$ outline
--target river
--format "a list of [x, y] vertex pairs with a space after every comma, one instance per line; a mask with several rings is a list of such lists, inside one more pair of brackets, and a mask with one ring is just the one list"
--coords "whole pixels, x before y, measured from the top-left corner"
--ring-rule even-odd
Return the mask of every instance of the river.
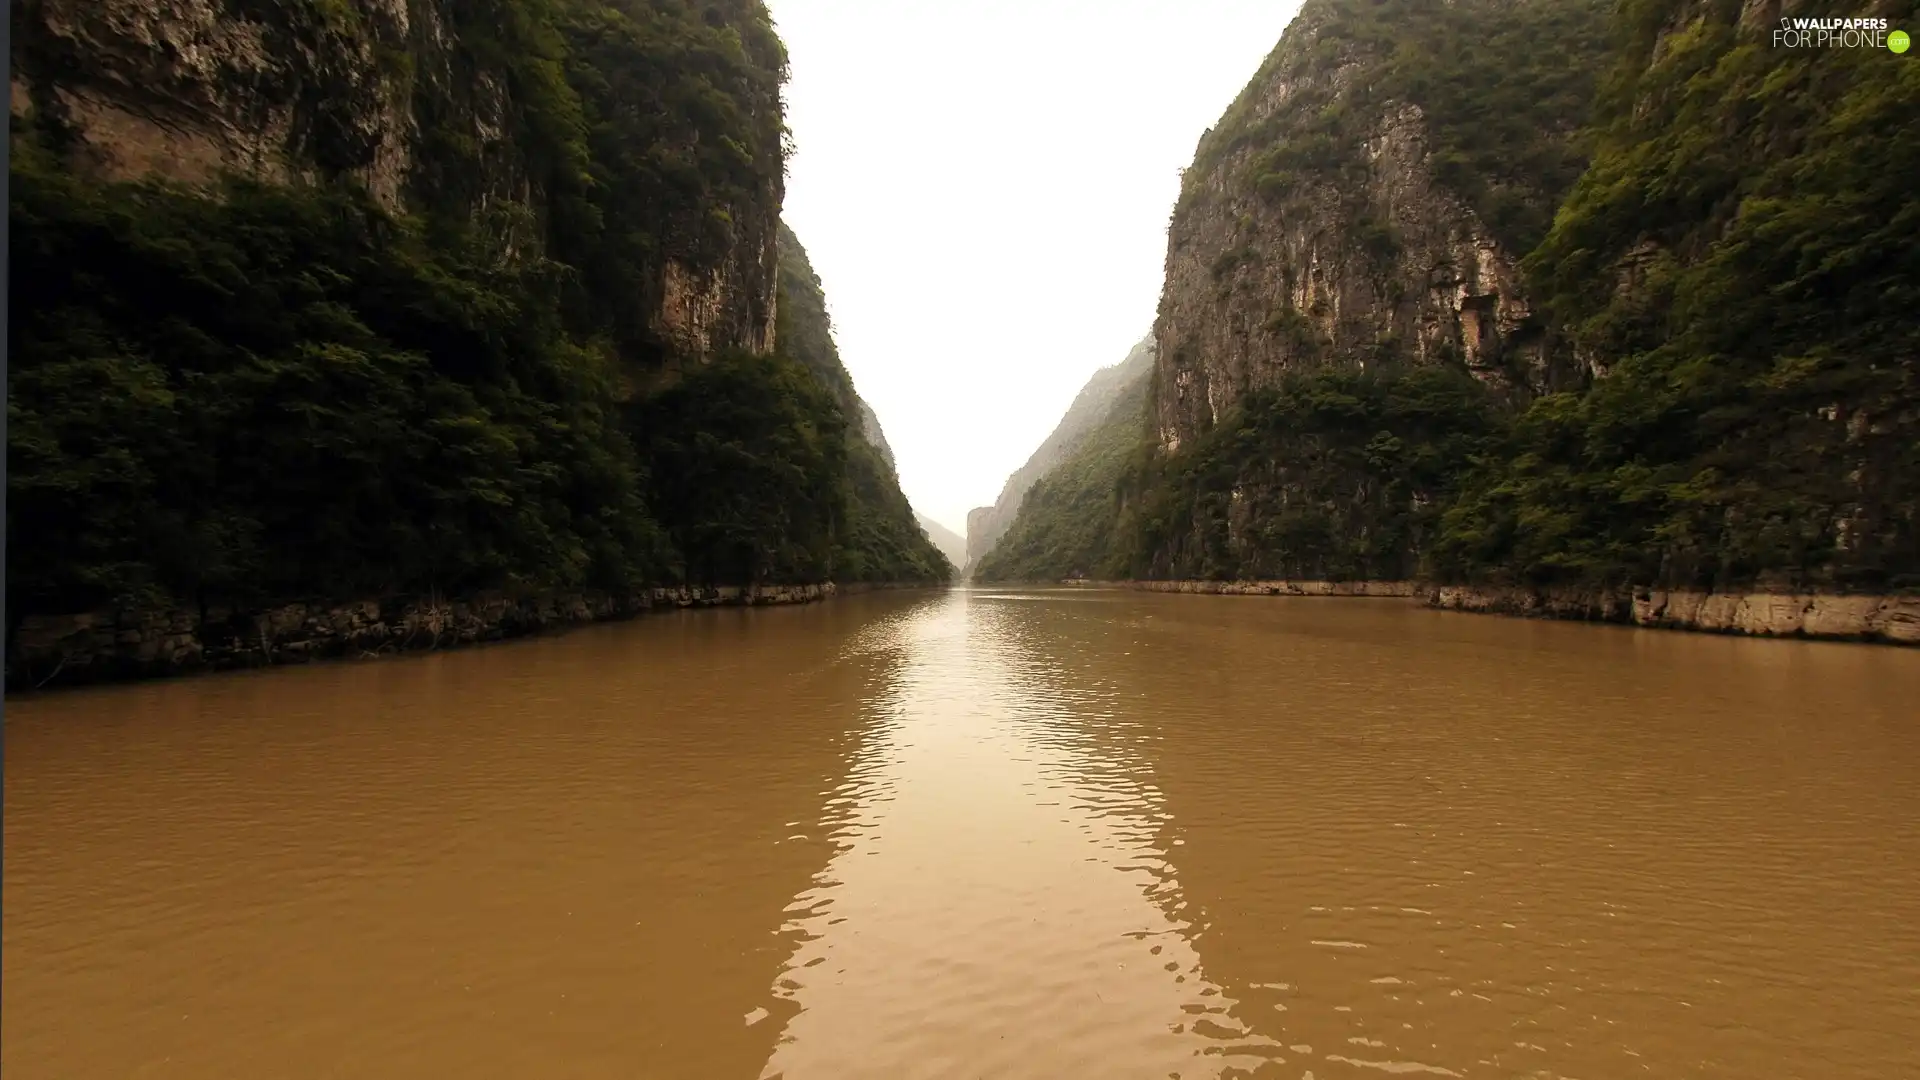
[[1442, 613], [1398, 600], [1216, 597], [1063, 589], [860, 595], [801, 608], [683, 612], [472, 650], [51, 694], [9, 701], [5, 732], [3, 1073], [11, 1080], [96, 1077], [960, 1078], [1442, 1077], [1888, 1080], [1920, 1074], [1920, 650], [1710, 636]]

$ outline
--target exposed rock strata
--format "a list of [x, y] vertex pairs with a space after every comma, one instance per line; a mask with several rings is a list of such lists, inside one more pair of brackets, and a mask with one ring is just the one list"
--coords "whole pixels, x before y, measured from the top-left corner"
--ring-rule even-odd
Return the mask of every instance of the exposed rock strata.
[[[1332, 0], [1308, 0], [1262, 68], [1199, 146], [1170, 226], [1164, 290], [1155, 332], [1159, 355], [1155, 379], [1158, 442], [1175, 450], [1222, 420], [1249, 391], [1277, 383], [1285, 374], [1328, 367], [1358, 369], [1396, 364], [1462, 363], [1484, 382], [1522, 392], [1554, 386], [1576, 374], [1548, 354], [1518, 267], [1527, 241], [1485, 216], [1456, 176], [1460, 161], [1440, 145], [1435, 130], [1463, 119], [1419, 95], [1420, 79], [1395, 78], [1411, 62], [1362, 22], [1386, 17], [1406, 34], [1436, 38], [1434, 68], [1445, 79], [1472, 79], [1488, 94], [1512, 71], [1487, 76], [1487, 59], [1440, 44], [1443, 29], [1472, 38], [1513, 20], [1515, 10], [1494, 0], [1363, 14]], [[1581, 118], [1541, 99], [1541, 114], [1527, 118], [1545, 141], [1565, 140]], [[1597, 3], [1581, 10], [1587, 29], [1602, 25], [1604, 10]], [[1507, 195], [1557, 200], [1559, 191], [1514, 191]], [[1554, 187], [1559, 181], [1534, 176], [1529, 182]]]
[[[1430, 363], [1457, 357], [1484, 380], [1503, 382], [1510, 367], [1529, 371], [1529, 381], [1546, 382], [1538, 339], [1529, 330], [1530, 304], [1519, 288], [1518, 253], [1506, 250], [1462, 200], [1433, 181], [1419, 108], [1404, 104], [1382, 117], [1367, 144], [1374, 226], [1396, 237], [1397, 251], [1386, 264], [1350, 239], [1355, 227], [1346, 220], [1350, 192], [1326, 191], [1306, 211], [1281, 211], [1255, 192], [1242, 175], [1255, 151], [1243, 149], [1191, 182], [1206, 194], [1175, 216], [1170, 234], [1163, 299], [1155, 334], [1159, 348], [1155, 394], [1160, 445], [1171, 451], [1210, 428], [1251, 389], [1276, 383], [1285, 373], [1331, 365], [1363, 368], [1372, 360]], [[1266, 89], [1273, 109], [1284, 108], [1294, 88], [1284, 80]]]
[[1136, 580], [1116, 582], [1072, 582], [1076, 585], [1118, 587], [1144, 591], [1222, 595], [1301, 596], [1332, 597], [1383, 597], [1408, 598], [1418, 595], [1418, 588], [1413, 582], [1367, 581], [1315, 581], [1281, 580], [1225, 581], [1191, 580], [1166, 581], [1156, 580]]
[[1713, 592], [1682, 590], [1605, 591], [1565, 589], [1485, 588], [1406, 582], [1139, 580], [1069, 582], [1073, 585], [1194, 594], [1415, 598], [1434, 608], [1461, 612], [1627, 624], [1649, 628], [1764, 637], [1793, 637], [1920, 646], [1920, 595], [1874, 595], [1801, 592]]
[[[20, 6], [12, 111], [50, 116], [72, 134], [77, 161], [107, 178], [136, 179], [152, 175], [198, 183], [231, 171], [273, 181], [325, 172], [355, 175], [391, 209], [400, 209], [420, 133], [410, 105], [413, 78], [431, 80], [452, 74], [447, 23], [438, 3], [375, 0], [351, 5], [288, 5], [269, 17], [219, 0], [32, 0]], [[479, 80], [463, 136], [500, 138], [503, 88], [497, 80]]]
[[[73, 167], [106, 180], [162, 179], [200, 186], [232, 173], [274, 183], [347, 177], [362, 183], [389, 211], [450, 210], [449, 200], [464, 199], [470, 216], [498, 218], [507, 250], [518, 252], [540, 244], [523, 226], [548, 214], [549, 195], [527, 148], [525, 78], [490, 41], [470, 40], [499, 32], [488, 13], [447, 0], [356, 0], [328, 3], [257, 4], [228, 0], [25, 0], [15, 5], [11, 114], [56, 132]], [[694, 244], [695, 222], [677, 222], [633, 305], [665, 354], [698, 359], [732, 349], [764, 354], [775, 347], [777, 220], [783, 185], [771, 171], [759, 190], [722, 210], [730, 222], [726, 244]], [[700, 131], [670, 132], [662, 137], [698, 140]]]
[[1873, 596], [1826, 593], [1708, 592], [1682, 590], [1648, 590], [1620, 592], [1568, 589], [1481, 588], [1441, 585], [1424, 590], [1429, 605], [1460, 611], [1633, 624], [1646, 627], [1758, 636], [1797, 637], [1920, 645], [1920, 595]]
[[526, 596], [484, 595], [456, 600], [426, 598], [327, 605], [291, 604], [251, 612], [220, 609], [97, 613], [62, 616], [29, 616], [23, 622], [7, 655], [6, 687], [15, 690], [307, 661], [330, 657], [363, 657], [500, 640], [567, 626], [626, 618], [655, 609], [792, 604], [823, 600], [846, 590], [829, 584], [658, 588], [624, 597], [596, 591], [574, 591]]

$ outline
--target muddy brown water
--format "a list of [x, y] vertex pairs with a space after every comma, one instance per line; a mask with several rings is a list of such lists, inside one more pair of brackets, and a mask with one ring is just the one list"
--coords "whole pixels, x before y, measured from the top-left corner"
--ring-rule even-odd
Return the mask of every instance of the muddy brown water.
[[476, 650], [16, 698], [6, 708], [3, 1071], [9, 1080], [104, 1077], [974, 1078], [1159, 1077], [1821, 1078], [1920, 1078], [1920, 651], [1743, 639], [1439, 613], [1396, 600], [1203, 597], [1077, 589], [854, 596], [807, 608], [679, 613]]

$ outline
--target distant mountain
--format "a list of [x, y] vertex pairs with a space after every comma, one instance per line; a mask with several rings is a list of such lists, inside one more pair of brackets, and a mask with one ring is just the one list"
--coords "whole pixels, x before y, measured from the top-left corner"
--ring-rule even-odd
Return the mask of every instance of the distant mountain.
[[990, 551], [970, 568], [970, 578], [978, 582], [1035, 581], [1044, 582], [1086, 578], [1109, 579], [1125, 576], [1130, 522], [1124, 518], [1122, 493], [1130, 463], [1136, 460], [1150, 429], [1147, 410], [1152, 372], [1142, 369], [1125, 382], [1100, 423], [1023, 495], [1016, 518]]
[[963, 537], [930, 518], [916, 512], [916, 518], [922, 530], [942, 553], [957, 567], [964, 563], [966, 556], [966, 542]]
[[1154, 340], [1149, 336], [1137, 344], [1120, 363], [1096, 371], [1071, 405], [1056, 428], [1020, 469], [1010, 476], [994, 506], [975, 509], [968, 515], [965, 565], [969, 570], [990, 552], [1015, 521], [1021, 502], [1032, 485], [1069, 457], [1101, 426], [1125, 389], [1143, 375], [1153, 370], [1156, 352]]

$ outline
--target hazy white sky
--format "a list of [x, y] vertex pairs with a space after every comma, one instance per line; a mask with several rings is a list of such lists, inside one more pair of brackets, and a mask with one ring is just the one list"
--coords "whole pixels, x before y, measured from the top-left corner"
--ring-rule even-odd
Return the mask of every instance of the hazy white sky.
[[787, 119], [795, 137], [784, 210], [823, 281], [843, 360], [886, 430], [907, 496], [920, 511], [963, 534], [967, 510], [993, 502], [1005, 480], [1045, 438], [1093, 370], [1118, 362], [1151, 327], [1160, 294], [1168, 217], [1198, 139], [1251, 77], [1299, 6], [1290, 0], [768, 0], [791, 61]]

